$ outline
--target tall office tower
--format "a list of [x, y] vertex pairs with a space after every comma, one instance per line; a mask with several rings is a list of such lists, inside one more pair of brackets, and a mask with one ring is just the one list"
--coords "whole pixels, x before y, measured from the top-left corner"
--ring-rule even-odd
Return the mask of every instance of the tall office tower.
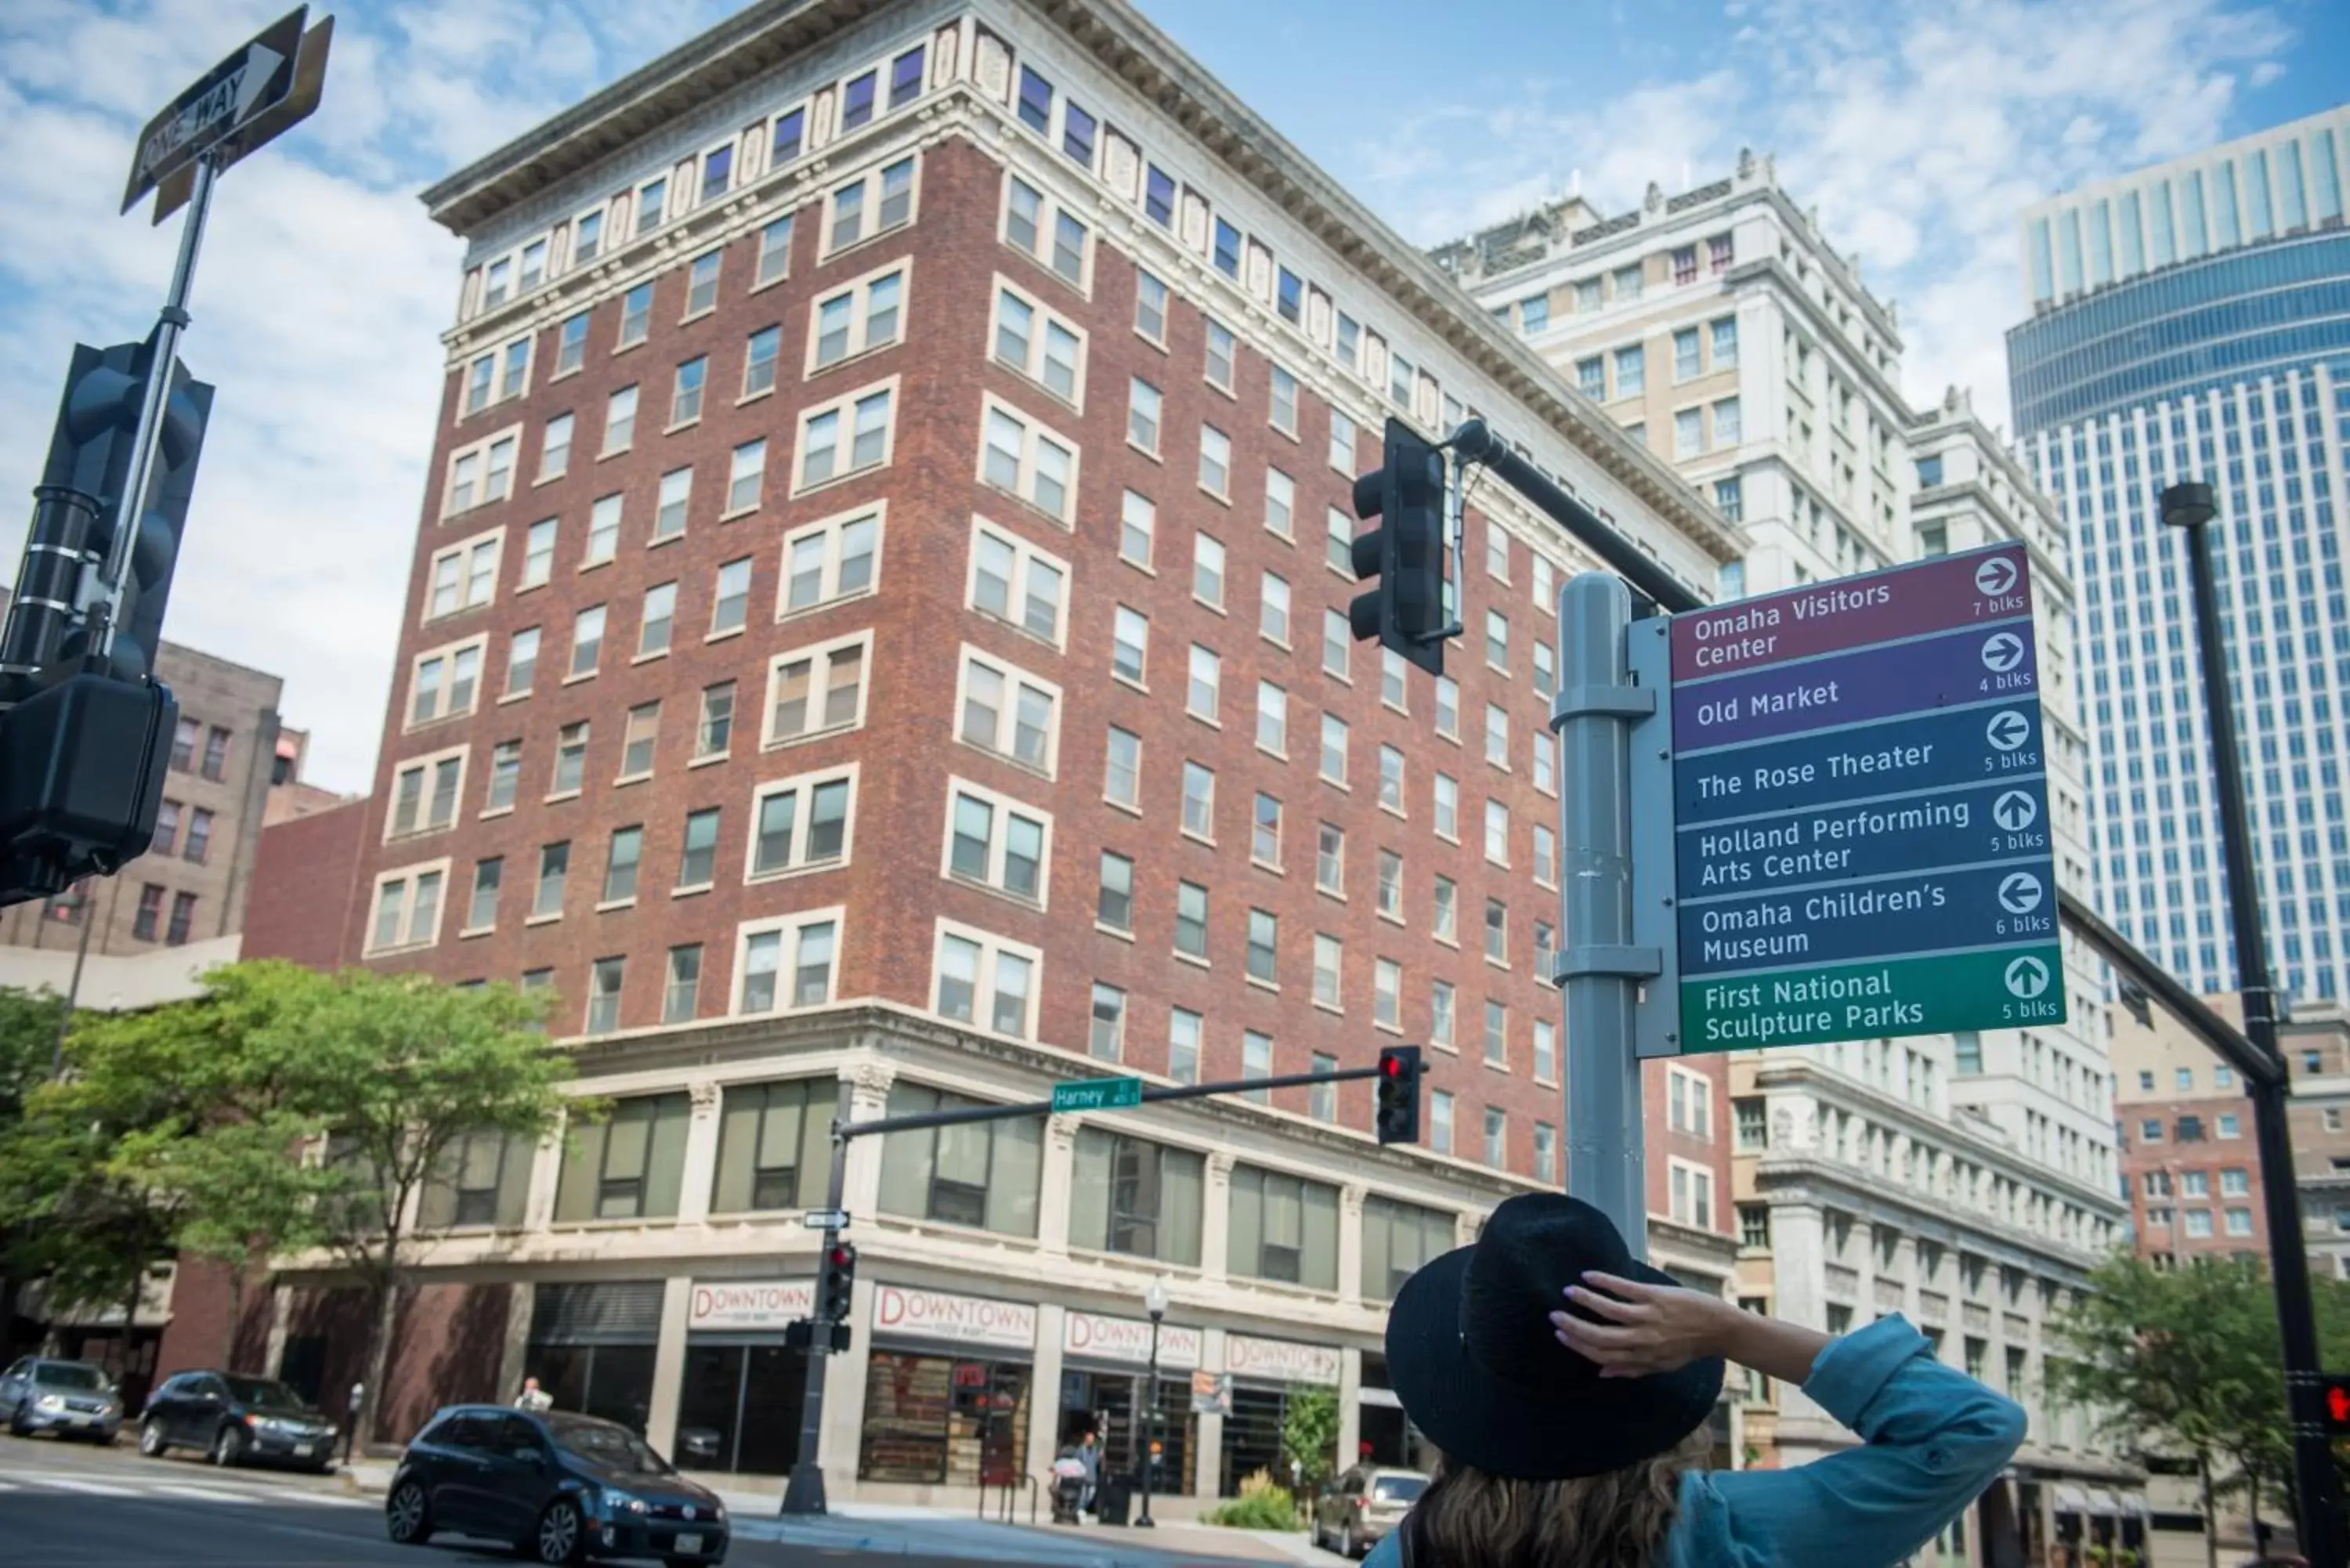
[[[1386, 1301], [1419, 1262], [1471, 1234], [1493, 1201], [1563, 1180], [1560, 1001], [1544, 977], [1558, 941], [1554, 590], [1590, 557], [1492, 483], [1471, 515], [1467, 620], [1440, 680], [1349, 636], [1351, 489], [1393, 414], [1432, 432], [1474, 407], [1688, 581], [1711, 587], [1738, 540], [1695, 493], [1125, 5], [805, 3], [756, 5], [432, 188], [430, 212], [468, 244], [413, 567], [351, 953], [385, 969], [540, 987], [609, 1119], [535, 1145], [482, 1137], [423, 1202], [432, 1274], [389, 1390], [396, 1438], [437, 1399], [504, 1395], [528, 1371], [575, 1407], [629, 1419], [695, 1469], [776, 1474], [795, 1459], [802, 1362], [781, 1331], [807, 1307], [832, 1116], [1043, 1097], [1053, 1081], [1122, 1072], [1161, 1085], [1370, 1064], [1382, 1042], [1423, 1043], [1431, 1064], [1421, 1146], [1377, 1147], [1365, 1083], [859, 1140], [847, 1163], [859, 1268], [851, 1351], [834, 1361], [820, 1451], [835, 1497], [971, 1502], [982, 1475], [1037, 1473], [1074, 1431], [1097, 1427], [1121, 1471], [1134, 1464], [1137, 1398], [1163, 1414], [1161, 1490], [1211, 1500], [1281, 1462], [1284, 1403], [1304, 1385], [1336, 1390], [1344, 1457], [1413, 1454], [1380, 1358]], [[1727, 1111], [1703, 1070], [1655, 1101], [1653, 1251], [1692, 1282], [1729, 1289]], [[283, 1331], [286, 1361], [339, 1389], [332, 1304], [305, 1299]], [[1170, 1298], [1151, 1392], [1145, 1292], [1163, 1277]], [[1229, 1380], [1229, 1408], [1191, 1397], [1193, 1371]]]
[[[1901, 394], [1899, 321], [1777, 180], [1772, 159], [1743, 154], [1728, 176], [1672, 196], [1652, 185], [1638, 208], [1608, 218], [1572, 198], [1436, 250], [1435, 260], [1594, 403], [1679, 469], [1742, 533], [1746, 547], [1722, 575], [1723, 596], [1783, 589], [2004, 540], [2031, 549], [2055, 857], [2066, 886], [2085, 887], [2083, 745], [2072, 674], [2074, 595], [2058, 514], [1958, 389], [1918, 409]], [[2040, 1394], [2045, 1314], [2114, 1243], [2126, 1211], [2118, 1199], [2109, 1075], [2090, 957], [2067, 938], [2068, 1022], [2059, 1026], [1738, 1054], [1730, 1057], [1740, 1292], [1752, 1304], [1833, 1330], [1897, 1307], [1925, 1326], [1947, 1360], [2015, 1390], [2033, 1414], [2019, 1511], [2043, 1533], [2088, 1523], [2093, 1496], [2132, 1477], [2072, 1413], [2047, 1407]], [[1748, 1442], [1781, 1463], [1801, 1462], [1845, 1441], [1833, 1422], [1796, 1394], [1758, 1382], [1746, 1391]], [[1967, 1551], [1961, 1530], [1941, 1543], [1953, 1559]]]
[[2201, 992], [2231, 991], [2237, 978], [2214, 816], [2191, 598], [2182, 543], [2159, 524], [2156, 498], [2165, 485], [2193, 479], [2214, 486], [2221, 625], [2228, 639], [2272, 962], [2280, 985], [2305, 999], [2350, 996], [2350, 830], [2344, 819], [2344, 730], [2350, 714], [2350, 623], [2342, 566], [2350, 396], [2350, 234], [2344, 230], [2343, 161], [2350, 157], [2350, 110], [2337, 109], [2032, 206], [2021, 224], [2029, 318], [2007, 335], [2015, 421], [2036, 479], [2064, 509], [2083, 604], [2078, 639], [2086, 707], [2095, 898], [2118, 928]]

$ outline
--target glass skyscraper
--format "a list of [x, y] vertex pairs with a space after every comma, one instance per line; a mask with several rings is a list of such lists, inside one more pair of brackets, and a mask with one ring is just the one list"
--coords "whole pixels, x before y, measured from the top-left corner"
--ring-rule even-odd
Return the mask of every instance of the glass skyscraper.
[[2063, 508], [2079, 600], [2077, 662], [2090, 750], [2088, 792], [2095, 902], [2121, 930], [2203, 992], [2235, 986], [2183, 537], [2159, 524], [2156, 500], [2163, 486], [2190, 479], [2211, 483], [2220, 504], [2219, 591], [2244, 745], [2257, 872], [2278, 981], [2299, 998], [2350, 997], [2350, 838], [2342, 788], [2350, 705], [2350, 627], [2341, 565], [2350, 418], [2350, 231], [2345, 231], [2344, 177], [2350, 156], [2350, 109], [2340, 109], [2038, 204], [2023, 214], [2022, 246], [2030, 318], [2007, 335], [2013, 413], [2035, 480]]

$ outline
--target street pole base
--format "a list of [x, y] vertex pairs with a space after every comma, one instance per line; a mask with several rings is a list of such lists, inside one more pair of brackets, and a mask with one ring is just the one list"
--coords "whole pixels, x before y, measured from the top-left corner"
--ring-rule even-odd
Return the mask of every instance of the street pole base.
[[812, 1461], [796, 1461], [790, 1473], [780, 1512], [785, 1516], [806, 1515], [825, 1515], [827, 1511], [824, 1479], [821, 1465]]
[[1155, 1528], [1155, 1521], [1147, 1515], [1139, 1518], [1133, 1521], [1133, 1528], [1143, 1529], [1149, 1529]]

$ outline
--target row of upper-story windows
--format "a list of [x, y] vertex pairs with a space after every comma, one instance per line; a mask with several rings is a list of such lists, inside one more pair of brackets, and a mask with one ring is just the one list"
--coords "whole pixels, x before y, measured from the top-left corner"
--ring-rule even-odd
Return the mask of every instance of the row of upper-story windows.
[[1494, 317], [1531, 337], [1547, 330], [1555, 317], [1594, 314], [1611, 304], [1625, 305], [1643, 298], [1651, 286], [1683, 287], [1726, 274], [1733, 263], [1734, 244], [1731, 233], [1709, 235], [1701, 242], [1666, 247], [1644, 258], [1490, 307]]
[[912, 106], [928, 88], [929, 44], [919, 43], [794, 99], [677, 163], [589, 204], [572, 216], [467, 270], [458, 315], [462, 321], [531, 296], [548, 282], [653, 234], [668, 225], [798, 162], [832, 140]]
[[[1194, 1269], [1201, 1264], [1207, 1149], [1085, 1124], [1074, 1141], [1066, 1241], [1079, 1249]], [[884, 1215], [1026, 1237], [1039, 1237], [1043, 1123], [1014, 1119], [884, 1137], [879, 1207]], [[605, 1220], [673, 1219], [681, 1211], [691, 1123], [690, 1096], [674, 1091], [620, 1097], [607, 1118], [569, 1128], [557, 1169], [551, 1220], [558, 1226]], [[729, 1083], [721, 1088], [707, 1211], [742, 1215], [800, 1208], [822, 1197], [825, 1124], [838, 1092], [836, 1079]], [[1228, 1181], [1227, 1270], [1243, 1276], [1336, 1292], [1341, 1209], [1333, 1185], [1265, 1168], [1240, 1164]], [[524, 1223], [536, 1146], [524, 1138], [486, 1131], [461, 1140], [433, 1169], [420, 1199], [419, 1229], [517, 1228]], [[1361, 1206], [1359, 1293], [1364, 1300], [1389, 1300], [1414, 1271], [1457, 1242], [1457, 1216], [1373, 1192]], [[903, 1078], [890, 1088], [889, 1115], [912, 1115], [984, 1103]], [[1555, 1148], [1555, 1127], [1536, 1122], [1535, 1149]], [[1336, 1121], [1318, 1101], [1315, 1119]]]

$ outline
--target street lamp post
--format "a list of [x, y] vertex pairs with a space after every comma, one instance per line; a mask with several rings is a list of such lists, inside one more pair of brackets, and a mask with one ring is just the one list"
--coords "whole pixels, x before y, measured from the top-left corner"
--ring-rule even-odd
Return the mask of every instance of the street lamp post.
[[2229, 906], [2246, 1037], [2281, 1070], [2246, 1086], [2252, 1101], [2293, 1449], [2300, 1550], [2314, 1568], [2345, 1568], [2342, 1518], [2322, 1410], [2319, 1362], [2307, 1262], [2287, 1117], [2288, 1085], [2277, 1043], [2274, 997], [2265, 947], [2237, 730], [2209, 533], [2216, 510], [2210, 485], [2185, 482], [2165, 488], [2158, 500], [2161, 522], [2183, 531], [2189, 561]]
[[1145, 1305], [1152, 1327], [1146, 1386], [1144, 1427], [1140, 1458], [1140, 1494], [1139, 1513], [1134, 1523], [1136, 1528], [1156, 1528], [1150, 1511], [1150, 1490], [1159, 1419], [1158, 1377], [1160, 1326], [1169, 1304], [1164, 1280], [1154, 1280], [1145, 1293]]

